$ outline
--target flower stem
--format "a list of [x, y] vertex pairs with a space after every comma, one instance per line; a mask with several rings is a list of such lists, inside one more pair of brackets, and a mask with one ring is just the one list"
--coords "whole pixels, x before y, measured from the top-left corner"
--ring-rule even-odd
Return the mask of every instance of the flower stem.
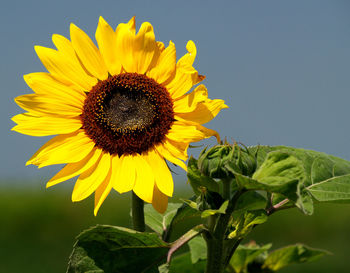
[[[224, 253], [224, 243], [226, 235], [226, 231], [232, 214], [235, 208], [237, 202], [244, 190], [238, 190], [229, 202], [228, 206], [226, 210], [225, 214], [220, 214], [217, 220], [217, 222], [212, 232], [208, 232], [205, 237], [207, 244], [207, 258], [206, 273], [222, 273], [226, 264], [226, 260], [231, 257], [226, 257], [227, 253]], [[234, 252], [240, 241], [239, 240], [238, 244], [230, 249], [229, 254], [232, 256]]]
[[222, 273], [223, 257], [223, 241], [222, 239], [210, 238], [211, 239], [207, 239], [207, 256], [206, 273]]
[[133, 191], [132, 193], [132, 211], [133, 227], [136, 231], [140, 231], [141, 232], [145, 231], [144, 209], [144, 204], [143, 200], [138, 197]]

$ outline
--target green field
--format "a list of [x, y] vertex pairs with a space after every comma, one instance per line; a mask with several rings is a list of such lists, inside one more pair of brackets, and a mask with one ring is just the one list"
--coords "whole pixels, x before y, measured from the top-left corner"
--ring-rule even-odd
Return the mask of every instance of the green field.
[[[129, 213], [129, 194], [119, 195], [115, 192], [109, 196], [103, 205], [97, 217], [93, 217], [93, 197], [78, 203], [72, 203], [70, 199], [71, 188], [60, 187], [47, 190], [37, 182], [27, 182], [34, 187], [20, 187], [17, 182], [15, 188], [8, 185], [0, 188], [0, 206], [2, 210], [2, 217], [0, 235], [0, 242], [1, 272], [8, 273], [58, 273], [65, 272], [67, 263], [75, 237], [81, 230], [97, 224], [106, 224], [126, 226], [130, 226]], [[301, 272], [327, 272], [348, 273], [350, 265], [350, 205], [323, 204], [316, 207], [315, 214], [311, 216], [305, 216], [296, 210], [284, 211], [274, 214], [268, 223], [257, 227], [249, 237], [259, 243], [273, 242], [273, 248], [302, 241], [312, 247], [323, 248], [331, 251], [334, 255], [327, 256], [318, 261], [305, 265], [296, 265], [280, 272], [284, 273]], [[183, 188], [181, 196], [189, 197], [191, 193]]]

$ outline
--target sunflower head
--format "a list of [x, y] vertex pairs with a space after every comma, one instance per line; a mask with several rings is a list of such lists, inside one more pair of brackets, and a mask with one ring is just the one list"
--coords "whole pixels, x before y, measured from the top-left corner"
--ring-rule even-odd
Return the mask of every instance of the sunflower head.
[[173, 180], [166, 161], [180, 166], [186, 170], [187, 149], [190, 143], [212, 136], [219, 137], [216, 132], [201, 126], [214, 118], [220, 110], [227, 107], [222, 100], [208, 98], [207, 90], [204, 85], [195, 86], [205, 78], [193, 66], [196, 55], [196, 47], [192, 40], [188, 42], [186, 48], [188, 52], [177, 61], [175, 44], [170, 41], [166, 48], [162, 42], [156, 41], [152, 25], [147, 22], [143, 23], [137, 33], [134, 16], [128, 23], [122, 23], [114, 30], [101, 16], [95, 34], [97, 45], [79, 28], [72, 23], [70, 27], [70, 40], [56, 34], [51, 37], [56, 49], [35, 46], [35, 50], [48, 72], [31, 73], [23, 77], [34, 93], [20, 96], [15, 99], [16, 103], [27, 112], [14, 116], [13, 121], [17, 124], [12, 130], [25, 134], [35, 136], [56, 135], [35, 153], [27, 163], [42, 167], [54, 164], [66, 164], [46, 185], [49, 187], [78, 176], [72, 195], [72, 201], [79, 201], [95, 193], [95, 215], [112, 188], [121, 193], [132, 191], [143, 200], [153, 204], [154, 208], [160, 212], [164, 212], [167, 206], [167, 200], [173, 193]]

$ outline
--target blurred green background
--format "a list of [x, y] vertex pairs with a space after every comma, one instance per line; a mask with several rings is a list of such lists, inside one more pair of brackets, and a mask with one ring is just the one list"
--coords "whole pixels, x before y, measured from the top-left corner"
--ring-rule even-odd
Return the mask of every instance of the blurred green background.
[[[0, 190], [0, 205], [3, 210], [0, 232], [0, 249], [1, 265], [0, 272], [17, 273], [58, 273], [65, 272], [68, 259], [71, 252], [75, 237], [82, 230], [97, 224], [106, 224], [126, 226], [130, 226], [129, 211], [129, 194], [120, 195], [114, 192], [108, 196], [97, 217], [93, 216], [93, 197], [78, 203], [72, 203], [70, 199], [73, 183], [69, 182], [51, 189], [45, 189], [43, 181], [26, 181], [25, 186], [23, 181], [6, 181], [3, 185], [13, 184], [10, 186], [2, 186]], [[318, 261], [309, 264], [295, 265], [279, 272], [289, 273], [296, 272], [326, 272], [349, 273], [348, 265], [350, 236], [349, 232], [350, 220], [350, 205], [330, 204], [317, 205], [314, 216], [305, 216], [295, 209], [282, 211], [273, 215], [267, 223], [254, 229], [248, 240], [254, 240], [259, 244], [273, 242], [273, 249], [289, 244], [301, 242], [313, 247], [327, 249], [335, 255], [327, 256]], [[189, 186], [180, 185], [177, 189], [176, 195], [171, 201], [177, 201], [177, 196], [190, 197], [191, 193]]]

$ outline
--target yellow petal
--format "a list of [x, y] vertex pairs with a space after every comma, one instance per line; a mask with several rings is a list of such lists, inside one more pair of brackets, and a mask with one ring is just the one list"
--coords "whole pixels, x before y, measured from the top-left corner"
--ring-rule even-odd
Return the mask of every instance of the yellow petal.
[[137, 166], [136, 171], [136, 179], [135, 184], [133, 190], [136, 195], [143, 200], [149, 203], [152, 203], [153, 195], [153, 189], [155, 184], [153, 171], [152, 170], [150, 166], [145, 159], [141, 156], [137, 155], [138, 156], [133, 156], [133, 158], [135, 166]]
[[189, 143], [185, 142], [180, 142], [168, 139], [166, 139], [163, 143], [164, 146], [176, 157], [184, 161], [186, 161], [188, 157], [187, 152], [188, 146], [189, 148]]
[[59, 135], [55, 137], [49, 141], [36, 152], [26, 164], [26, 165], [31, 164], [39, 166], [39, 168], [50, 165], [55, 164], [62, 164], [76, 162], [80, 161], [86, 157], [93, 149], [95, 144], [90, 138], [86, 136], [84, 131], [82, 130], [66, 135]]
[[208, 138], [214, 136], [216, 137], [218, 143], [220, 143], [220, 136], [216, 131], [205, 127], [199, 124], [196, 125], [197, 129], [201, 131], [205, 137], [206, 138]]
[[174, 44], [171, 40], [168, 47], [163, 51], [161, 53], [155, 66], [147, 75], [152, 78], [156, 80], [156, 82], [162, 84], [166, 82], [170, 79], [175, 76], [176, 64], [176, 49]]
[[126, 72], [137, 72], [137, 71], [133, 56], [133, 52], [135, 32], [135, 17], [134, 17], [126, 24], [123, 23], [119, 24], [116, 30], [117, 39], [116, 46], [116, 50], [118, 53], [118, 59], [120, 60], [123, 67]]
[[28, 85], [36, 94], [41, 95], [46, 95], [55, 98], [63, 100], [70, 105], [75, 105], [79, 107], [83, 106], [86, 96], [86, 94], [81, 90], [74, 86], [68, 86], [59, 82], [48, 73], [41, 72], [37, 73], [33, 73], [25, 75], [23, 77], [25, 81]]
[[155, 38], [153, 27], [150, 23], [144, 22], [141, 26], [135, 38], [134, 43], [134, 58], [137, 64], [137, 73], [141, 74], [145, 74], [148, 70], [153, 60], [156, 50], [158, 51], [158, 47], [156, 43]]
[[186, 122], [175, 121], [168, 133], [167, 136], [168, 139], [181, 142], [195, 142], [201, 140], [205, 137], [201, 131], [197, 130], [197, 128], [194, 124], [184, 123]]
[[24, 134], [35, 136], [44, 136], [60, 134], [67, 134], [76, 131], [82, 127], [81, 121], [79, 117], [72, 117], [68, 119], [67, 118], [49, 117], [42, 117], [38, 116], [28, 113], [24, 113], [15, 116], [11, 119], [19, 125], [14, 126], [11, 130]]
[[103, 19], [102, 15], [99, 19], [99, 21], [95, 36], [102, 56], [108, 70], [111, 75], [118, 75], [121, 71], [121, 64], [119, 58], [118, 60], [118, 55], [116, 43], [117, 43], [117, 38], [116, 34], [109, 24]]
[[153, 196], [152, 205], [156, 211], [160, 212], [158, 213], [163, 213], [166, 211], [168, 204], [168, 196], [167, 196], [160, 191], [157, 187], [157, 185], [155, 185], [154, 188]]
[[68, 58], [77, 62], [79, 61], [76, 54], [72, 44], [68, 39], [63, 36], [57, 34], [53, 34], [52, 36], [52, 40], [57, 49], [61, 54], [66, 56]]
[[167, 148], [164, 144], [159, 144], [161, 145], [157, 145], [155, 148], [159, 153], [161, 155], [169, 161], [176, 165], [181, 167], [182, 168], [186, 171], [187, 171], [187, 167], [186, 164], [177, 157], [172, 154]]
[[132, 190], [135, 184], [136, 174], [136, 168], [140, 168], [135, 163], [132, 155], [122, 155], [120, 158], [116, 156], [115, 155], [112, 159], [112, 165], [113, 170], [112, 177], [112, 185], [114, 189], [120, 193], [128, 192], [128, 191]]
[[108, 76], [108, 72], [102, 57], [99, 51], [87, 34], [75, 25], [71, 23], [70, 28], [70, 33], [72, 44], [79, 58], [88, 72], [89, 72], [95, 77], [101, 80], [105, 80]]
[[106, 198], [110, 192], [112, 188], [110, 179], [112, 171], [111, 168], [107, 176], [101, 185], [96, 189], [95, 194], [94, 211], [94, 215], [96, 216], [99, 209]]
[[156, 42], [156, 43], [158, 47], [160, 53], [164, 51], [163, 50], [165, 49], [165, 46], [163, 42], [159, 41]]
[[159, 190], [164, 194], [170, 197], [173, 195], [174, 187], [174, 185], [171, 173], [163, 157], [159, 155], [157, 151], [149, 151], [146, 157], [145, 158], [148, 163], [150, 166], [153, 172], [156, 184]]
[[109, 153], [102, 153], [100, 160], [96, 162], [93, 166], [80, 175], [74, 187], [72, 197], [72, 202], [80, 201], [86, 198], [94, 192], [97, 188], [104, 180], [107, 176], [109, 172], [110, 168], [110, 162], [111, 162]]
[[141, 74], [145, 74], [151, 67], [155, 65], [160, 53], [159, 48], [156, 41], [152, 25], [150, 23], [146, 22], [141, 25], [139, 32], [135, 36], [135, 22], [134, 18], [127, 24], [119, 24], [116, 31], [117, 39], [117, 50], [119, 54], [119, 58], [125, 71], [131, 73], [133, 72]]
[[208, 93], [206, 87], [203, 85], [201, 85], [197, 87], [196, 86], [195, 90], [188, 94], [184, 95], [176, 100], [174, 102], [174, 112], [177, 113], [185, 113], [192, 112], [196, 109], [197, 105], [201, 102], [204, 102], [208, 97]]
[[197, 104], [196, 108], [191, 112], [183, 113], [176, 113], [176, 117], [180, 117], [182, 119], [195, 122], [202, 124], [206, 123], [210, 121], [223, 109], [228, 108], [228, 107], [223, 100], [217, 99], [212, 100], [208, 99], [206, 101], [201, 103]]
[[190, 90], [192, 87], [204, 79], [205, 77], [197, 74], [199, 73], [194, 69], [192, 65], [196, 56], [196, 49], [195, 45], [192, 41], [188, 41], [186, 48], [189, 52], [183, 56], [177, 63], [176, 68], [176, 72], [175, 76], [173, 80], [166, 84], [166, 87], [174, 100], [180, 97]]
[[83, 68], [78, 64], [69, 58], [57, 51], [52, 49], [39, 46], [35, 46], [36, 52], [42, 63], [53, 76], [57, 76], [73, 83], [77, 85], [81, 88], [86, 91], [90, 91], [93, 86], [97, 83], [97, 79], [87, 75]]
[[74, 163], [70, 163], [68, 164], [52, 178], [48, 181], [46, 187], [50, 187], [79, 175], [87, 170], [96, 163], [99, 159], [101, 155], [102, 151], [101, 149], [94, 148], [84, 159], [78, 162]]
[[190, 126], [195, 126], [200, 133], [202, 134], [203, 138], [208, 138], [214, 136], [217, 138], [218, 143], [220, 143], [220, 137], [218, 133], [215, 130], [209, 129], [196, 122], [194, 122], [187, 120], [183, 120], [179, 117], [177, 115], [176, 119], [177, 118], [179, 122], [184, 122], [182, 123], [187, 124]]
[[19, 96], [15, 98], [15, 102], [23, 109], [32, 113], [45, 116], [61, 116], [70, 117], [79, 116], [82, 112], [82, 105], [75, 106], [71, 105], [60, 98], [60, 99], [45, 95], [29, 94], [25, 95]]
[[187, 43], [186, 48], [188, 52], [178, 61], [178, 66], [181, 67], [185, 67], [191, 70], [197, 54], [197, 51], [195, 43], [191, 40], [190, 39]]

